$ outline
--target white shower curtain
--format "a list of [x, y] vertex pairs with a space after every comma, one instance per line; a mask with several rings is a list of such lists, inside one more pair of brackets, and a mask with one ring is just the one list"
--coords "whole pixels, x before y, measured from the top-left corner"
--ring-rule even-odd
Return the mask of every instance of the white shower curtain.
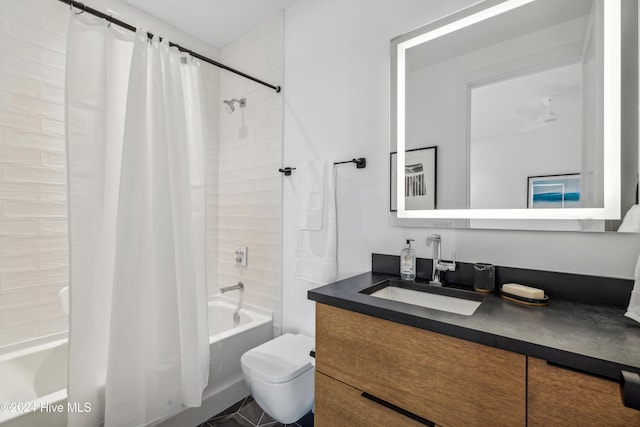
[[80, 15], [71, 19], [68, 35], [67, 60], [67, 129], [71, 296], [68, 393], [70, 403], [91, 404], [91, 412], [69, 414], [69, 426], [143, 426], [177, 412], [185, 406], [200, 406], [202, 392], [208, 381], [209, 357], [205, 271], [205, 210], [202, 115], [198, 64], [164, 42], [148, 41], [146, 33], [125, 34], [99, 20]]

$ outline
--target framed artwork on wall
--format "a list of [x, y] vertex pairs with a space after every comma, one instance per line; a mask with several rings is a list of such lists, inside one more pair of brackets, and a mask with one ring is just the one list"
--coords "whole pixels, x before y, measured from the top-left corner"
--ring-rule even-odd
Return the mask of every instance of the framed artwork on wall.
[[527, 208], [580, 208], [580, 173], [571, 173], [566, 174], [537, 176], [530, 176], [527, 180]]
[[[429, 146], [431, 147], [418, 148], [405, 151], [405, 208], [422, 210], [431, 209], [436, 209], [437, 205], [437, 146]], [[390, 212], [397, 212], [397, 152], [390, 153]]]

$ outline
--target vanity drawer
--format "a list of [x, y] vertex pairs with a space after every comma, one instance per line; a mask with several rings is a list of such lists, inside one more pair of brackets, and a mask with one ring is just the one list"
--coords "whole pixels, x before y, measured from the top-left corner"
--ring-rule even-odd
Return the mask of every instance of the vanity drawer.
[[619, 386], [617, 382], [577, 372], [548, 364], [543, 360], [530, 357], [528, 361], [528, 426], [640, 426], [640, 411], [625, 407], [622, 403]]
[[426, 425], [363, 396], [361, 391], [331, 378], [316, 371], [315, 378], [315, 396], [314, 423], [318, 426], [346, 426], [355, 427], [386, 426], [390, 427], [405, 426], [422, 426]]
[[381, 319], [317, 303], [316, 370], [322, 373], [440, 425], [526, 425], [526, 356], [466, 341]]

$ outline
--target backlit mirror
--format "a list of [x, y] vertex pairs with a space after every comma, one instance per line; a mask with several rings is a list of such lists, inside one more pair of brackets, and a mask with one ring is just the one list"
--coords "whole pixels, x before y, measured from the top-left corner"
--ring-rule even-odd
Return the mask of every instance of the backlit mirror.
[[[636, 203], [638, 161], [637, 138], [637, 30], [633, 40], [623, 41], [621, 21], [628, 8], [633, 8], [633, 23], [637, 29], [637, 5], [621, 0], [486, 0], [392, 40], [391, 89], [390, 210], [397, 216], [396, 225], [452, 227], [604, 231], [617, 228], [623, 215]], [[629, 68], [633, 68], [633, 83], [624, 90], [633, 89], [634, 115], [627, 121], [620, 113], [629, 101], [621, 98], [621, 82]], [[621, 55], [621, 50], [630, 46], [632, 55]], [[427, 218], [431, 223], [410, 221]], [[621, 56], [632, 65], [625, 68]]]

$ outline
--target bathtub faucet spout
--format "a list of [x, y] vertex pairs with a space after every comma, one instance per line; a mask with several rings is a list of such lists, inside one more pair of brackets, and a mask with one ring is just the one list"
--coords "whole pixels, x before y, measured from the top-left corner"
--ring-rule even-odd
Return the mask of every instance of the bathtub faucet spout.
[[242, 306], [243, 297], [244, 285], [240, 280], [236, 285], [220, 288], [220, 293], [224, 293], [229, 291], [238, 290], [240, 291], [239, 295], [239, 299], [237, 307], [234, 312], [233, 317], [234, 326], [237, 326], [240, 322], [240, 316], [239, 311], [241, 310]]
[[220, 293], [225, 293], [225, 292], [237, 290], [244, 291], [244, 285], [242, 282], [238, 282], [238, 284], [232, 286], [224, 287], [219, 289]]

